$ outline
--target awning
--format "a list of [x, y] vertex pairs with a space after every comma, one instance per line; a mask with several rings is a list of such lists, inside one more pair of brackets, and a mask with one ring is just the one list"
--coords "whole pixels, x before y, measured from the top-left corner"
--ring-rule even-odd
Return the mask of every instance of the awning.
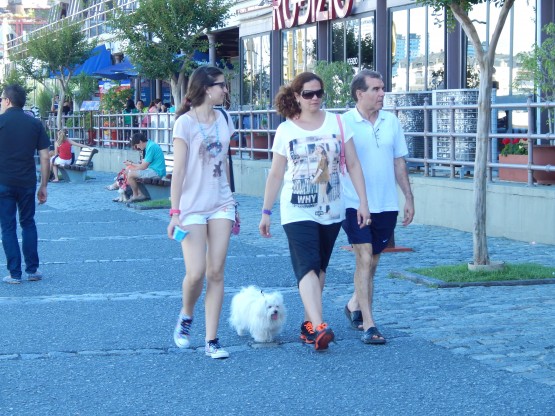
[[83, 73], [87, 75], [93, 75], [93, 73], [99, 69], [107, 66], [111, 64], [111, 55], [110, 51], [105, 48], [107, 47], [103, 44], [98, 46], [93, 49], [89, 58], [82, 64], [78, 66], [74, 72], [74, 75], [79, 75], [77, 74]]
[[108, 79], [117, 80], [127, 79], [138, 75], [137, 70], [126, 56], [122, 61], [122, 62], [97, 69], [93, 74], [93, 75]]
[[[94, 47], [89, 57], [83, 64], [77, 65], [73, 73], [74, 75], [78, 75], [81, 73], [88, 75], [93, 75], [94, 72], [100, 68], [104, 67], [111, 64], [111, 54], [109, 50], [107, 50], [104, 44]], [[50, 78], [54, 78], [58, 76], [60, 72], [50, 72]], [[67, 76], [68, 72], [66, 68], [63, 73]]]

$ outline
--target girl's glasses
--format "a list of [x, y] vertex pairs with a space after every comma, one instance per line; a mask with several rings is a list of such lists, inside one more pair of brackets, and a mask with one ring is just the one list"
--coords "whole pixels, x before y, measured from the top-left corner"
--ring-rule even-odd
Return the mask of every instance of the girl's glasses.
[[226, 82], [216, 82], [211, 85], [213, 86], [217, 86], [217, 85], [221, 87], [223, 89], [227, 87]]
[[324, 93], [324, 90], [322, 89], [318, 89], [320, 90], [303, 90], [300, 95], [303, 99], [308, 100], [313, 99], [315, 95], [318, 99], [319, 99], [323, 97]]

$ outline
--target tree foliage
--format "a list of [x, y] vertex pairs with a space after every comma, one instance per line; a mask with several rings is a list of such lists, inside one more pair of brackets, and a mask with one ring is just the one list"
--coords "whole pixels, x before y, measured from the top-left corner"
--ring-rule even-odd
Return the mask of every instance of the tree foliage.
[[228, 16], [230, 5], [228, 0], [139, 0], [137, 10], [131, 13], [121, 9], [115, 9], [110, 19], [110, 23], [116, 31], [116, 37], [123, 42], [123, 51], [139, 69], [140, 74], [153, 78], [170, 80], [174, 100], [177, 106], [181, 102], [180, 91], [187, 75], [194, 69], [195, 65], [192, 59], [195, 51], [207, 51], [209, 46], [206, 33], [211, 30], [223, 27]]
[[[540, 100], [547, 101], [551, 101], [555, 100], [555, 23], [550, 23], [541, 29], [548, 35], [541, 45], [534, 44], [531, 51], [518, 54], [517, 58], [521, 66], [521, 69], [516, 76], [514, 84], [519, 89], [530, 94], [535, 94], [537, 88], [540, 92]], [[553, 126], [554, 122], [553, 109], [548, 109], [548, 121], [550, 134], [555, 130]]]
[[27, 78], [24, 72], [14, 67], [4, 78], [0, 85], [0, 89], [2, 90], [8, 85], [18, 84], [24, 88], [27, 94], [27, 95], [34, 90], [27, 83]]
[[115, 83], [110, 89], [105, 92], [102, 96], [100, 104], [100, 110], [106, 113], [117, 114], [122, 113], [125, 107], [127, 99], [132, 99], [134, 94], [134, 88], [121, 88], [119, 83]]
[[[486, 3], [488, 0], [416, 0], [417, 3], [428, 5], [433, 9], [434, 13], [441, 13], [445, 8], [446, 12], [446, 20], [447, 28], [453, 30], [457, 18], [456, 14], [463, 13], [467, 15], [471, 11], [473, 7], [479, 4]], [[497, 7], [502, 7], [506, 0], [489, 0], [489, 2]], [[457, 12], [453, 11], [455, 10], [452, 6], [456, 7]]]
[[354, 75], [354, 70], [352, 66], [343, 61], [328, 62], [324, 61], [318, 61], [313, 71], [323, 80], [325, 93], [324, 101], [326, 108], [337, 108], [344, 107], [351, 101], [350, 84]]
[[[98, 90], [98, 79], [82, 72], [72, 78], [69, 83], [69, 91], [72, 98], [75, 104], [80, 104], [84, 101], [91, 98], [94, 92]], [[74, 111], [78, 109], [76, 108]]]
[[[68, 91], [69, 83], [78, 65], [84, 63], [90, 56], [96, 44], [88, 42], [86, 35], [77, 24], [64, 20], [57, 29], [48, 32], [40, 31], [31, 36], [29, 40], [18, 49], [11, 58], [18, 69], [28, 77], [44, 84], [44, 79], [53, 76], [58, 80], [60, 91], [60, 104]], [[62, 106], [58, 105], [58, 111], [57, 124], [60, 129], [62, 125]]]

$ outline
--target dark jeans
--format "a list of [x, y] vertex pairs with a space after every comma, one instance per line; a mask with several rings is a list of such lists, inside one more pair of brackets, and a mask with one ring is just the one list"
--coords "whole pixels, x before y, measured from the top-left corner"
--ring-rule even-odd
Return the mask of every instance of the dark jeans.
[[36, 273], [39, 264], [38, 249], [38, 239], [37, 230], [34, 218], [35, 212], [35, 199], [36, 187], [26, 187], [8, 186], [0, 184], [0, 222], [2, 238], [2, 242], [7, 262], [7, 267], [12, 278], [20, 278], [22, 274], [21, 265], [21, 255], [18, 241], [17, 232], [16, 212], [19, 211], [19, 220], [22, 231], [22, 249], [26, 267], [25, 269], [26, 273]]

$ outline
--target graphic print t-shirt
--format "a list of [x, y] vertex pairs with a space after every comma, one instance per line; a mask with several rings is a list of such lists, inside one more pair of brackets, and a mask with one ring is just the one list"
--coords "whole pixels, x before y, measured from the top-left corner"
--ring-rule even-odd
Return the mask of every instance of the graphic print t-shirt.
[[[341, 137], [340, 130], [336, 115], [327, 112], [324, 122], [320, 128], [311, 131], [302, 129], [290, 120], [283, 122], [276, 131], [272, 151], [287, 158], [287, 167], [280, 202], [281, 224], [302, 221], [315, 221], [321, 224], [330, 224], [339, 222], [344, 219], [344, 209], [341, 199], [340, 173], [339, 166], [341, 143]], [[351, 140], [352, 134], [347, 126], [343, 124], [345, 141]]]

